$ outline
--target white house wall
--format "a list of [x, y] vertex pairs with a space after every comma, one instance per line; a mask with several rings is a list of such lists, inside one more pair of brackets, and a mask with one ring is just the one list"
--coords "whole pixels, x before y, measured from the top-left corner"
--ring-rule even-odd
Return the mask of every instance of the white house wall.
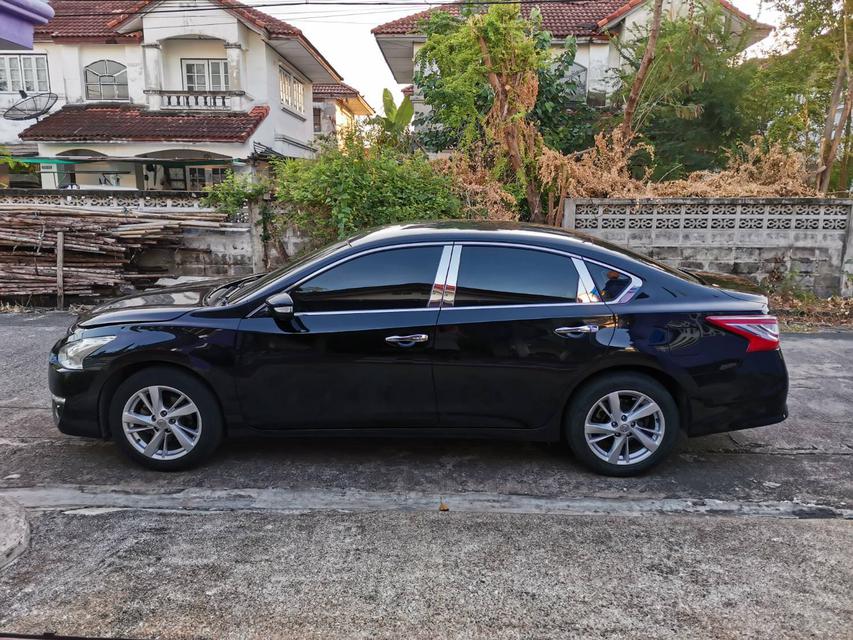
[[[146, 55], [141, 44], [72, 44], [36, 43], [33, 53], [47, 54], [50, 90], [60, 96], [53, 112], [68, 103], [85, 102], [83, 68], [92, 62], [104, 59], [113, 60], [127, 66], [130, 103], [157, 106], [160, 100], [146, 94], [146, 64], [149, 87], [167, 90], [182, 90], [184, 86], [182, 59], [226, 58], [232, 66], [235, 59], [240, 59], [238, 77], [245, 96], [239, 103], [245, 111], [256, 105], [268, 105], [271, 111], [246, 144], [225, 145], [220, 152], [236, 157], [244, 157], [252, 153], [252, 142], [257, 141], [287, 155], [308, 156], [313, 135], [313, 123], [311, 115], [312, 89], [310, 80], [266, 43], [257, 32], [243, 24], [228, 12], [203, 1], [192, 3], [193, 7], [210, 7], [210, 11], [179, 13], [151, 13], [142, 18], [143, 44], [160, 46]], [[283, 67], [303, 81], [305, 113], [300, 114], [289, 110], [280, 103], [278, 66]], [[17, 122], [0, 119], [0, 144], [21, 143], [17, 135], [34, 121]], [[136, 151], [131, 152], [131, 143], [118, 142], [104, 146], [105, 152], [112, 155], [137, 155]], [[4, 110], [21, 99], [18, 93], [0, 93], [0, 109]], [[57, 145], [58, 150], [81, 147], [79, 143]], [[155, 150], [170, 148], [168, 143], [152, 143]], [[46, 155], [55, 145], [40, 145], [41, 153]], [[240, 44], [240, 49], [229, 54], [226, 45]], [[192, 147], [212, 151], [215, 144]], [[93, 145], [83, 145], [94, 151]]]
[[[174, 37], [183, 38], [194, 36], [200, 36], [206, 38], [214, 38], [227, 42], [236, 42], [240, 41], [241, 24], [234, 16], [211, 3], [200, 0], [196, 2], [182, 3], [180, 6], [194, 9], [186, 13], [172, 12], [150, 13], [143, 16], [143, 24], [144, 41], [148, 43], [157, 42]], [[210, 10], [197, 10], [206, 8]]]

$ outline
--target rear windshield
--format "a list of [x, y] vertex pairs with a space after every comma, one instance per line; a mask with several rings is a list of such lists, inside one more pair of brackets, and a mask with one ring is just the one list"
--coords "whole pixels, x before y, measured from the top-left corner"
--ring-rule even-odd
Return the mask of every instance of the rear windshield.
[[701, 283], [699, 278], [688, 272], [671, 266], [642, 254], [637, 253], [627, 248], [594, 238], [593, 240], [594, 244], [601, 247], [633, 259], [648, 266], [665, 272], [671, 275], [694, 282]]

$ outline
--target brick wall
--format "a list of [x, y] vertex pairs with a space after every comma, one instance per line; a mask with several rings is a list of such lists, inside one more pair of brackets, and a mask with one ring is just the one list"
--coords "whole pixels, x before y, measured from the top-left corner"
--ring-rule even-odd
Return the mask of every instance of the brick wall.
[[841, 294], [853, 296], [853, 200], [799, 198], [793, 199], [688, 199], [576, 199], [567, 202], [562, 225], [630, 248], [675, 266], [691, 269], [747, 275], [759, 282], [772, 275], [786, 276], [819, 295]]

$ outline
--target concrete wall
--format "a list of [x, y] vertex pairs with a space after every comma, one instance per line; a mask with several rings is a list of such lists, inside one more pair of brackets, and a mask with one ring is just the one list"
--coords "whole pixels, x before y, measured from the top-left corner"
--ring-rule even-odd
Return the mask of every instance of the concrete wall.
[[252, 273], [252, 247], [249, 225], [244, 224], [223, 230], [211, 229], [190, 229], [184, 231], [180, 248], [172, 249], [149, 248], [137, 257], [137, 263], [141, 266], [154, 266], [167, 269], [171, 275], [208, 277], [213, 278], [231, 276], [248, 275]]
[[627, 247], [677, 267], [744, 275], [760, 282], [771, 276], [788, 278], [820, 295], [853, 295], [853, 201], [834, 199], [694, 199], [580, 199], [567, 201], [563, 225]]

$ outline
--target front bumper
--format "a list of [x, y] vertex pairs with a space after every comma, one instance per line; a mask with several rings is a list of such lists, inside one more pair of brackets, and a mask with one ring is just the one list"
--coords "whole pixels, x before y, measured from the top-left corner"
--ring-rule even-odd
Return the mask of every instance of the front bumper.
[[99, 400], [101, 386], [99, 371], [79, 370], [69, 370], [61, 368], [55, 358], [55, 354], [51, 354], [48, 375], [48, 383], [51, 395], [52, 411], [54, 422], [60, 432], [70, 435], [101, 438], [105, 435], [100, 423]]

